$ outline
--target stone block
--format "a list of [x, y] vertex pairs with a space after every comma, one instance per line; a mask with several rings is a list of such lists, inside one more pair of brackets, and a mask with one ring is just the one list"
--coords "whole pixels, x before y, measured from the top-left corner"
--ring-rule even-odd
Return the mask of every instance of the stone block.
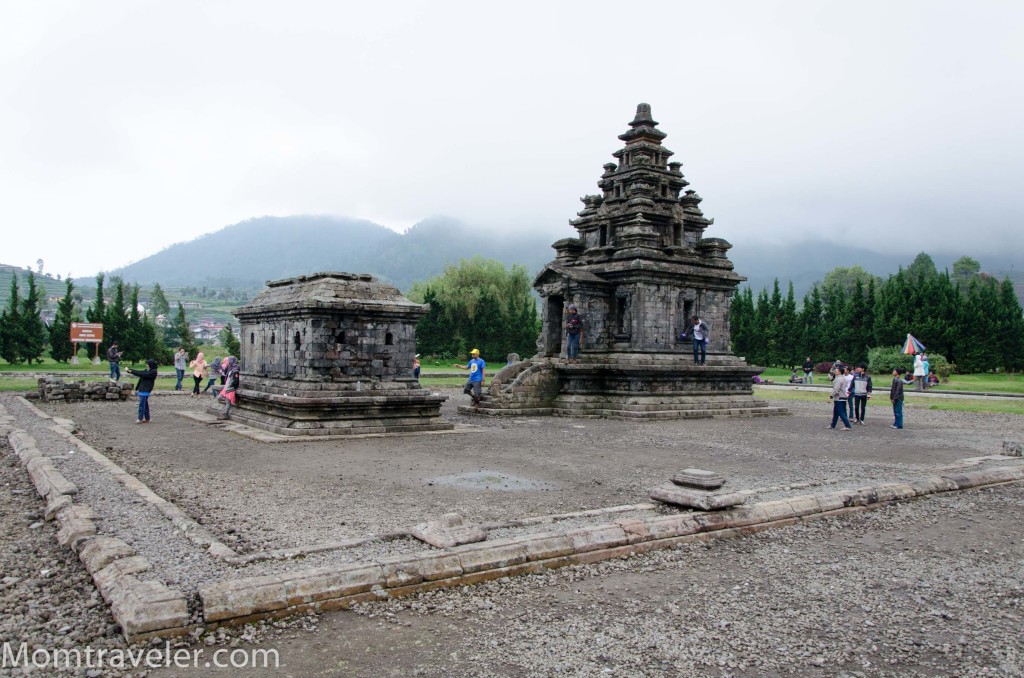
[[73, 506], [70, 495], [51, 493], [47, 498], [47, 503], [44, 515], [45, 521], [52, 521], [59, 514]]
[[469, 574], [485, 570], [509, 567], [527, 562], [527, 550], [523, 539], [507, 539], [487, 541], [469, 546], [460, 547], [457, 551], [464, 574]]
[[110, 536], [97, 535], [84, 543], [79, 550], [79, 559], [91, 574], [103, 569], [116, 560], [136, 555], [136, 550], [122, 540]]
[[130, 642], [142, 634], [170, 629], [177, 629], [188, 625], [189, 617], [186, 598], [182, 593], [170, 589], [155, 581], [140, 581], [135, 580], [119, 588], [117, 596], [111, 602], [111, 613], [119, 624], [126, 640]]
[[614, 521], [615, 524], [622, 528], [625, 533], [630, 544], [646, 541], [652, 538], [650, 529], [645, 521], [638, 519], [623, 519]]
[[722, 509], [742, 504], [746, 501], [747, 495], [743, 493], [713, 493], [670, 485], [663, 485], [650, 490], [650, 497], [661, 502], [705, 511]]
[[202, 602], [204, 619], [207, 623], [249, 615], [254, 613], [265, 612], [281, 609], [287, 606], [288, 595], [285, 582], [278, 576], [261, 576], [235, 580], [229, 580], [199, 587], [199, 596]]
[[529, 561], [545, 560], [564, 556], [574, 553], [573, 541], [563, 533], [544, 533], [536, 535], [532, 535], [524, 540], [527, 557]]
[[875, 491], [878, 497], [878, 501], [893, 501], [906, 499], [915, 496], [915, 491], [909, 484], [901, 483], [889, 483], [876, 486]]
[[97, 529], [94, 522], [87, 520], [72, 519], [64, 521], [60, 521], [60, 528], [57, 534], [57, 539], [60, 545], [68, 547], [77, 553], [82, 543], [89, 538], [97, 535]]
[[788, 498], [787, 501], [790, 505], [794, 515], [799, 516], [803, 516], [820, 513], [820, 506], [814, 497], [809, 495], [800, 496]]
[[710, 490], [717, 489], [725, 484], [725, 479], [721, 475], [711, 471], [693, 468], [687, 468], [674, 475], [671, 479], [672, 483], [677, 485], [699, 489]]
[[689, 515], [675, 515], [646, 519], [645, 521], [653, 539], [664, 539], [693, 534], [699, 531], [700, 525]]
[[819, 512], [824, 512], [838, 510], [846, 507], [847, 494], [842, 492], [832, 492], [824, 494], [815, 495], [814, 499], [818, 506]]
[[758, 504], [747, 506], [743, 506], [731, 509], [723, 514], [728, 517], [731, 527], [740, 528], [763, 523], [768, 521], [768, 516]]
[[572, 541], [575, 554], [624, 545], [629, 541], [622, 527], [614, 524], [608, 524], [568, 531], [566, 535]]
[[461, 560], [457, 554], [449, 553], [422, 553], [387, 558], [377, 561], [382, 565], [384, 577], [387, 586], [391, 587], [405, 585], [417, 579], [421, 581], [431, 581], [460, 576], [463, 572]]
[[956, 490], [956, 485], [950, 481], [939, 476], [927, 476], [911, 480], [908, 484], [914, 491], [916, 496], [923, 496], [935, 493]]
[[792, 508], [787, 500], [773, 500], [775, 501], [762, 502], [757, 505], [765, 514], [768, 521], [772, 521], [781, 520], [794, 517]]
[[107, 567], [92, 573], [94, 583], [105, 601], [109, 602], [118, 586], [128, 576], [150, 571], [153, 567], [143, 556], [129, 556], [112, 562]]
[[477, 525], [467, 521], [460, 515], [456, 513], [449, 513], [442, 516], [439, 520], [431, 521], [417, 525], [409, 531], [412, 536], [422, 541], [438, 548], [451, 548], [464, 544], [480, 542], [486, 539], [486, 532]]
[[370, 591], [373, 587], [382, 585], [384, 581], [383, 568], [377, 564], [369, 565], [356, 564], [350, 565], [323, 567], [300, 573], [282, 576], [288, 604], [290, 606], [349, 596]]

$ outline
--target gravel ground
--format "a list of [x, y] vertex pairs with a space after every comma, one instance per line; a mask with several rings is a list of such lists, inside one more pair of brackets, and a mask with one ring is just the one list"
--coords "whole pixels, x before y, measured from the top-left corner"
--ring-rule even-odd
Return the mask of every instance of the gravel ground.
[[[1019, 676], [1024, 674], [1024, 544], [1016, 517], [1024, 508], [1024, 483], [925, 498], [872, 511], [634, 557], [360, 606], [353, 612], [333, 613], [303, 622], [309, 633], [254, 626], [241, 632], [246, 639], [279, 652], [280, 669], [245, 671], [250, 676], [784, 676]], [[203, 670], [155, 672], [161, 676], [221, 676], [224, 672]]]
[[[293, 443], [263, 444], [172, 414], [176, 410], [205, 407], [207, 403], [180, 396], [156, 396], [153, 425], [135, 426], [132, 400], [125, 403], [42, 404], [43, 411], [75, 420], [85, 440], [207, 527], [222, 541], [241, 553], [317, 544], [401, 530], [453, 510], [480, 524], [648, 501], [647, 491], [687, 465], [707, 468], [726, 475], [729, 489], [748, 489], [830, 480], [860, 483], [897, 478], [940, 463], [999, 452], [1003, 438], [1024, 439], [1024, 416], [909, 410], [906, 430], [894, 432], [882, 407], [869, 408], [868, 424], [848, 434], [829, 430], [830, 404], [786, 402], [793, 416], [758, 419], [643, 422], [549, 418], [507, 419], [456, 416], [454, 407], [466, 398], [453, 389], [441, 412], [449, 419], [481, 427], [467, 434]], [[525, 491], [502, 490], [502, 476], [533, 482], [538, 489]]]
[[[922, 499], [886, 509], [746, 537], [374, 605], [343, 613], [196, 634], [197, 647], [261, 644], [279, 648], [288, 675], [844, 675], [1021, 675], [1024, 545], [1015, 519], [1024, 504], [1024, 486], [1013, 485]], [[967, 457], [998, 453], [1003, 439], [1024, 439], [1024, 416], [910, 410], [905, 431], [892, 431], [881, 414], [850, 434], [827, 430], [828, 404], [786, 403], [794, 416], [763, 419], [647, 423], [561, 419], [508, 420], [460, 419], [446, 402], [445, 415], [481, 428], [463, 435], [264, 445], [170, 414], [202, 403], [169, 395], [154, 402], [155, 424], [135, 426], [132, 402], [41, 406], [50, 413], [76, 420], [84, 438], [241, 552], [306, 545], [404, 528], [453, 509], [485, 523], [646, 501], [646, 490], [687, 465], [725, 473], [731, 489], [776, 488], [756, 499], [814, 491], [782, 489], [797, 483], [824, 482], [838, 486], [887, 481]], [[0, 641], [19, 638], [44, 647], [124, 645], [77, 558], [56, 545], [53, 524], [39, 524], [42, 507], [25, 473], [4, 445], [0, 497]], [[320, 554], [295, 562], [269, 562], [234, 570], [203, 555], [160, 515], [97, 470], [23, 407], [8, 397], [3, 402], [82, 492], [78, 501], [91, 504], [104, 516], [100, 530], [126, 539], [155, 564], [158, 579], [189, 592], [203, 581], [304, 567], [360, 556], [357, 552]], [[400, 539], [374, 548], [424, 550], [419, 543]], [[486, 485], [491, 476], [530, 482]], [[467, 484], [434, 481], [467, 476]], [[507, 492], [501, 485], [538, 489]]]

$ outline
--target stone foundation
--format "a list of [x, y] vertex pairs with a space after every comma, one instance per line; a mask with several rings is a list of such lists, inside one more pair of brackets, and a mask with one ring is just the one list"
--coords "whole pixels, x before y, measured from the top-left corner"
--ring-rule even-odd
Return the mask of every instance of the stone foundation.
[[761, 371], [732, 356], [709, 356], [707, 365], [694, 365], [690, 359], [670, 355], [606, 354], [580, 357], [580, 362], [571, 364], [554, 359], [536, 358], [505, 367], [497, 374], [479, 407], [460, 407], [459, 412], [492, 415], [552, 415], [586, 417], [659, 419], [697, 418], [719, 416], [766, 416], [786, 413], [784, 408], [774, 407], [753, 396], [752, 377]]

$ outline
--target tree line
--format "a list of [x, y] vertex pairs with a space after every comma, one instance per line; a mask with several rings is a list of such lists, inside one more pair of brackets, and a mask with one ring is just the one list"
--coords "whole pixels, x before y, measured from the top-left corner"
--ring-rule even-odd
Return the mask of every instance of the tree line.
[[764, 288], [755, 298], [749, 286], [735, 294], [730, 311], [733, 352], [759, 365], [786, 367], [800, 365], [808, 355], [815, 362], [838, 359], [853, 363], [867, 362], [870, 348], [902, 345], [909, 332], [926, 345], [928, 353], [941, 355], [961, 373], [1001, 369], [1015, 371], [1024, 368], [1024, 314], [1010, 279], [999, 280], [980, 271], [980, 265], [969, 257], [963, 257], [954, 264], [953, 273], [937, 271], [929, 255], [921, 253], [907, 269], [901, 269], [883, 281], [856, 266], [835, 268], [820, 285], [815, 285], [804, 297], [798, 309], [791, 282], [784, 296], [777, 278], [770, 293]]
[[540, 329], [540, 320], [528, 273], [524, 267], [515, 265], [508, 269], [499, 261], [477, 257], [447, 266], [442, 275], [414, 284], [407, 296], [412, 300], [430, 305], [430, 311], [417, 323], [417, 352], [446, 359], [463, 358], [471, 348], [478, 348], [486, 360], [502, 361], [510, 352], [531, 357], [536, 351], [536, 342]]
[[[44, 323], [40, 314], [45, 298], [33, 272], [29, 270], [23, 295], [16, 276], [12, 276], [7, 306], [0, 313], [0, 357], [12, 364], [41, 362], [46, 354], [58, 362], [68, 362], [73, 355], [74, 347], [70, 340], [71, 323], [76, 322], [103, 323], [103, 339], [97, 348], [102, 358], [111, 344], [116, 341], [125, 361], [133, 364], [152, 357], [162, 364], [172, 363], [173, 350], [181, 345], [193, 356], [197, 350], [195, 338], [189, 326], [183, 306], [178, 301], [176, 313], [168, 326], [162, 327], [155, 323], [156, 315], [170, 315], [170, 305], [159, 284], [155, 285], [149, 298], [153, 315], [140, 309], [140, 287], [136, 284], [129, 285], [117, 277], [108, 282], [103, 273], [97, 274], [95, 298], [82, 314], [76, 302], [77, 293], [71, 277], [65, 278], [65, 294], [58, 303], [53, 321], [49, 324]], [[221, 334], [221, 340], [230, 352], [239, 353], [238, 341], [228, 325]]]

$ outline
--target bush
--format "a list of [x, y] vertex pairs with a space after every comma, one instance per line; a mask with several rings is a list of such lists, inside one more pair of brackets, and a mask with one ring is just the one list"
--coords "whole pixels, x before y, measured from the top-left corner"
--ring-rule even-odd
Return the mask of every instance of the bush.
[[816, 364], [814, 368], [814, 372], [822, 374], [828, 374], [831, 370], [833, 366], [833, 362], [829, 361], [825, 361]]
[[[891, 374], [895, 368], [902, 367], [912, 373], [914, 357], [903, 353], [900, 345], [890, 347], [878, 347], [869, 349], [868, 356], [869, 370], [876, 374]], [[929, 355], [929, 367], [944, 382], [955, 369], [955, 365], [949, 363], [944, 356], [937, 354]]]

